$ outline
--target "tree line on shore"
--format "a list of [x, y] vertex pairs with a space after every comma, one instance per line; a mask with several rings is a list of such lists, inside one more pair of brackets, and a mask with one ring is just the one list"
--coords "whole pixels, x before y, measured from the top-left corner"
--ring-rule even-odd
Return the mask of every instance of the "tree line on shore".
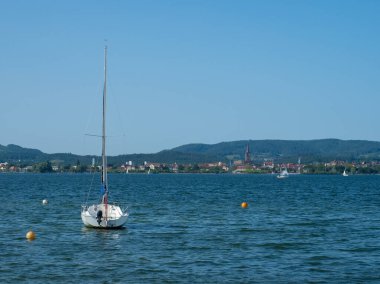
[[[380, 174], [380, 162], [370, 162], [350, 163], [346, 162], [299, 164], [278, 164], [268, 167], [269, 166], [251, 164], [237, 166], [233, 165], [228, 166], [219, 162], [220, 163], [202, 164], [161, 164], [157, 163], [153, 164], [146, 163], [138, 166], [116, 165], [108, 164], [108, 171], [112, 173], [216, 173], [220, 174], [225, 173], [265, 174], [275, 173], [279, 172], [286, 167], [289, 173], [310, 174], [328, 174], [326, 175], [342, 174], [344, 170], [349, 174]], [[0, 172], [20, 172], [43, 173], [77, 173], [96, 172], [101, 170], [100, 166], [81, 164], [78, 160], [75, 165], [68, 164], [64, 165], [55, 165], [50, 161], [46, 161], [30, 165], [26, 165], [21, 163], [0, 163]]]

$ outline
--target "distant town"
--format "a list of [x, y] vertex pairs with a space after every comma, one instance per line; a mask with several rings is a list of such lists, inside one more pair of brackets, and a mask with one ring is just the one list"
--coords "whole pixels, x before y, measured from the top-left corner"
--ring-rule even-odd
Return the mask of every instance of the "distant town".
[[[172, 173], [210, 173], [221, 174], [225, 173], [240, 174], [266, 174], [279, 173], [285, 169], [291, 174], [341, 174], [345, 172], [352, 175], [357, 174], [380, 174], [380, 161], [367, 161], [351, 162], [335, 160], [326, 163], [316, 162], [303, 164], [300, 157], [297, 163], [276, 163], [271, 159], [267, 159], [260, 163], [256, 163], [252, 160], [249, 145], [247, 145], [244, 156], [244, 160], [234, 160], [227, 163], [218, 161], [216, 162], [187, 164], [178, 164], [176, 163], [170, 164], [146, 161], [141, 164], [136, 164], [132, 161], [127, 161], [121, 165], [108, 165], [108, 171], [112, 173], [139, 173], [143, 174]], [[64, 165], [51, 161], [41, 162], [30, 165], [23, 165], [22, 161], [14, 162], [0, 162], [0, 172], [23, 173], [66, 173], [81, 173], [101, 171], [101, 166], [96, 164], [95, 157], [90, 165], [81, 164], [79, 160], [73, 165]]]

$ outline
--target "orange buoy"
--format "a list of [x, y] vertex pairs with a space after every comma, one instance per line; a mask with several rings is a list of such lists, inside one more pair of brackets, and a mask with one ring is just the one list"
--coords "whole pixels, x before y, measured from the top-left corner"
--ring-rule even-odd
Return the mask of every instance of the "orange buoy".
[[248, 203], [246, 202], [242, 202], [241, 205], [242, 208], [247, 208], [248, 207]]
[[26, 238], [29, 240], [34, 240], [36, 237], [35, 233], [33, 231], [29, 231], [28, 233], [27, 231]]

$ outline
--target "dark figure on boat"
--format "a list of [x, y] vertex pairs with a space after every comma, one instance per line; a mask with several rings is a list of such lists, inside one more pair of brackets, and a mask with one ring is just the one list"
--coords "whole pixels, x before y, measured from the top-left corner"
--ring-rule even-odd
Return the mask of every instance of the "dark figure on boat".
[[102, 217], [102, 213], [103, 215], [102, 210], [99, 210], [97, 213], [97, 217], [96, 218], [99, 225], [100, 225], [100, 224]]

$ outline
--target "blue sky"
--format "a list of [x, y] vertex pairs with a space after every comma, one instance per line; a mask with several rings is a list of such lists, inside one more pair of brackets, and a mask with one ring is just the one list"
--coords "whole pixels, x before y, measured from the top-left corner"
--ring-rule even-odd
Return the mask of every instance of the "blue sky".
[[134, 1], [2, 1], [0, 12], [0, 74], [1, 80], [0, 145], [14, 144], [39, 149], [47, 153], [68, 152], [79, 154], [100, 154], [100, 139], [85, 136], [86, 133], [100, 134], [101, 100], [104, 38], [109, 48], [108, 151], [111, 155], [129, 153], [151, 153], [189, 143], [213, 143], [246, 139], [314, 139], [327, 138], [380, 140], [379, 114], [380, 96], [380, 36], [380, 1], [310, 1], [306, 0], [218, 1], [197, 0], [169, 1]]

